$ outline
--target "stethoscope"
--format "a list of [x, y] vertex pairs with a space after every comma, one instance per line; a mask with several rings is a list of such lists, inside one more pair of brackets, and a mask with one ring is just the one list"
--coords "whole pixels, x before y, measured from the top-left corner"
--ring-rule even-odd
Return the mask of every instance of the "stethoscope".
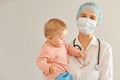
[[[101, 40], [97, 39], [98, 43], [98, 52], [97, 65], [96, 63], [95, 68], [98, 72], [99, 68], [100, 56], [100, 41]], [[75, 44], [76, 38], [73, 40], [73, 46], [79, 48], [77, 49], [82, 50], [80, 46], [77, 44]], [[80, 68], [82, 68], [88, 65], [90, 63], [86, 64], [82, 63], [78, 58], [79, 57], [76, 57], [77, 61], [82, 65], [84, 66]]]

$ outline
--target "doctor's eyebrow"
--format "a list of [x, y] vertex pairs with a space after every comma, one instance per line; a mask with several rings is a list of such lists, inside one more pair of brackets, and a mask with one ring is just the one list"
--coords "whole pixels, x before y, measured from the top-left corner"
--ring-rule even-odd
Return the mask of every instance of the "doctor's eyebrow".
[[88, 16], [84, 13], [80, 13], [80, 16], [78, 17], [86, 17]]

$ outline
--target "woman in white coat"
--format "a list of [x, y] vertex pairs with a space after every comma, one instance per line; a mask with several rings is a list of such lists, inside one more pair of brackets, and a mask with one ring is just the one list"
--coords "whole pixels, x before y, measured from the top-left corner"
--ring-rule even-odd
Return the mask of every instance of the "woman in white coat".
[[78, 59], [80, 58], [70, 56], [69, 59], [69, 64], [70, 72], [75, 80], [113, 80], [113, 70], [112, 50], [110, 44], [107, 43], [101, 40], [96, 38], [93, 33], [96, 28], [100, 26], [101, 26], [102, 18], [102, 12], [100, 8], [96, 3], [92, 2], [86, 2], [79, 7], [76, 18], [77, 20], [77, 26], [79, 30], [79, 33], [77, 37], [73, 39], [72, 45], [77, 48], [81, 50], [86, 52], [86, 56], [82, 59]]

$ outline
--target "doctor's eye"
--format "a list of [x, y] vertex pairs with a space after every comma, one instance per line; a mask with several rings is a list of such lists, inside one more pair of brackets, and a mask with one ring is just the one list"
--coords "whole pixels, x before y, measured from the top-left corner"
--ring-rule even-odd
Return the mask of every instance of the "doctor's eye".
[[94, 20], [98, 19], [94, 16], [91, 16], [90, 19]]

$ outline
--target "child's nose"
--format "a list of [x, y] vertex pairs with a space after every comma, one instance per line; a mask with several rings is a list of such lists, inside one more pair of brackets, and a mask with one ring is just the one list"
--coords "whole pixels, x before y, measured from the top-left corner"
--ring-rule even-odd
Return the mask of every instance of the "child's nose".
[[65, 40], [62, 41], [65, 42]]

